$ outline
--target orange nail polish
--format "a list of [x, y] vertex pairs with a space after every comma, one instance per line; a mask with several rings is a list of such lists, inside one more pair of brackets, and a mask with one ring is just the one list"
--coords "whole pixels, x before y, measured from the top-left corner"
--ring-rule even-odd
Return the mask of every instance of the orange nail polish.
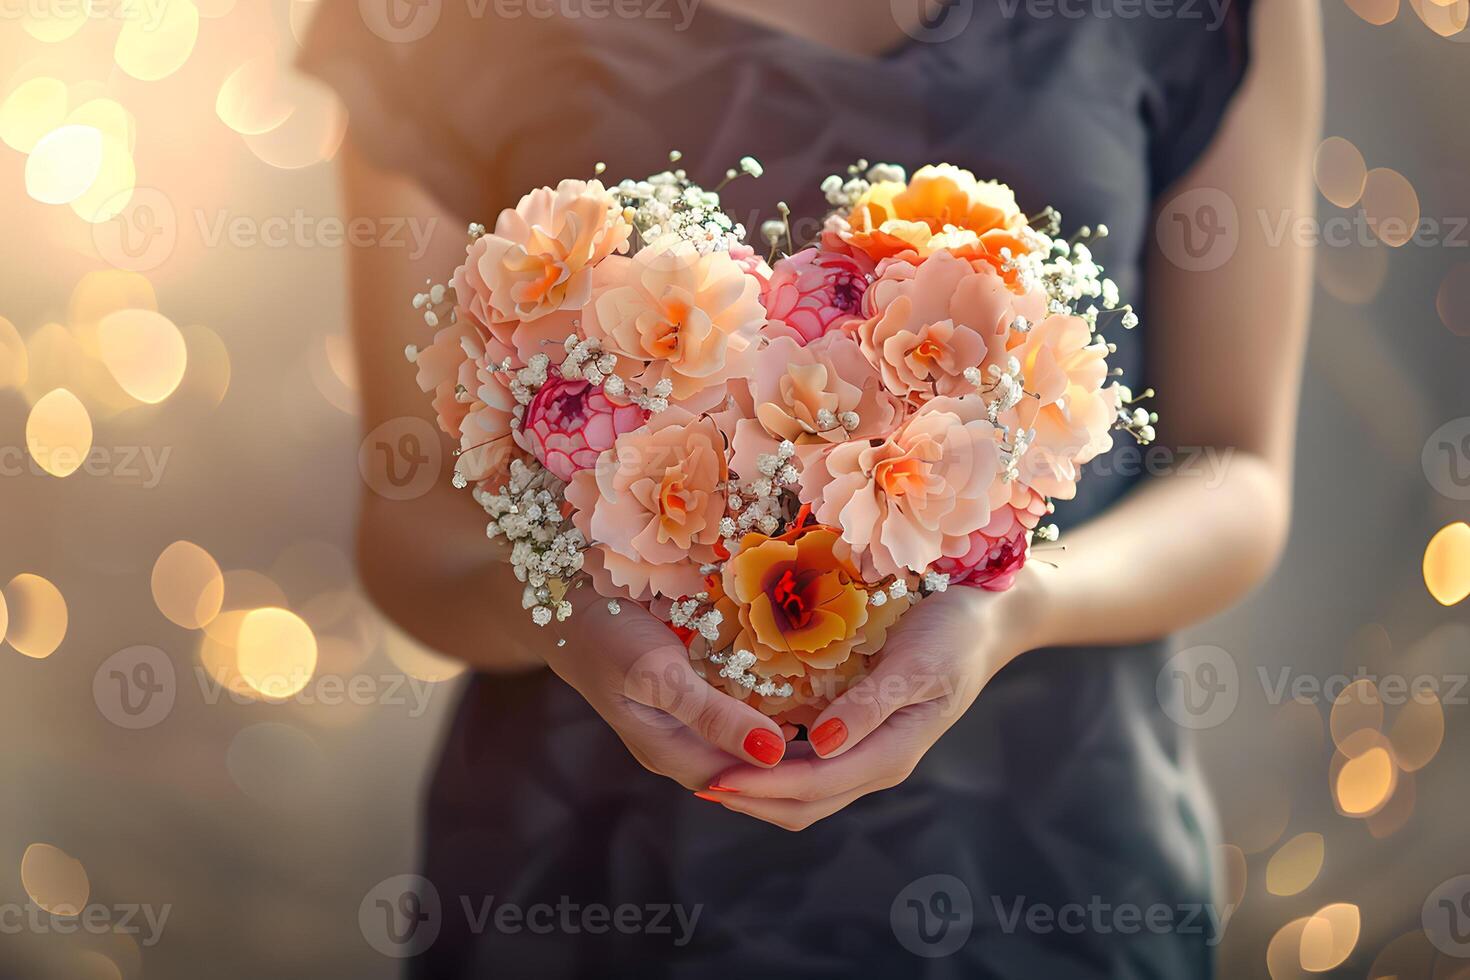
[[827, 720], [810, 732], [809, 739], [818, 755], [826, 757], [839, 748], [846, 742], [848, 731], [844, 722], [839, 718], [832, 718]]
[[766, 765], [775, 765], [783, 757], [785, 745], [784, 740], [775, 733], [763, 728], [756, 728], [751, 730], [744, 740], [743, 748], [753, 758]]
[[693, 795], [698, 798], [705, 800], [716, 802], [720, 801], [721, 798], [712, 793], [700, 791], [696, 791]]
[[737, 788], [727, 787], [716, 783], [709, 786], [707, 790], [714, 792], [720, 792], [733, 794], [737, 794], [740, 792]]

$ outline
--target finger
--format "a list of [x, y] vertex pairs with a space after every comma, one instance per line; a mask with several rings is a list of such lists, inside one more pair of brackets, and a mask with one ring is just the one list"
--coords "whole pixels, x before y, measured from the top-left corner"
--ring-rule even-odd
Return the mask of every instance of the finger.
[[808, 737], [814, 751], [821, 758], [832, 759], [852, 749], [900, 709], [929, 702], [954, 692], [954, 681], [946, 672], [925, 666], [935, 662], [931, 656], [915, 653], [920, 647], [904, 645], [886, 650], [880, 655], [873, 671], [858, 681], [823, 710], [810, 728]]
[[934, 712], [927, 704], [902, 709], [894, 714], [882, 729], [850, 752], [828, 759], [819, 757], [789, 758], [771, 770], [742, 765], [726, 769], [709, 788], [713, 792], [757, 799], [785, 799], [798, 802], [812, 802], [841, 797], [866, 786], [892, 786], [906, 779], [938, 733], [931, 736]]
[[862, 796], [882, 787], [875, 786], [855, 790], [843, 796], [815, 802], [803, 802], [794, 800], [749, 798], [724, 794], [697, 794], [702, 798], [714, 801], [735, 812], [743, 813], [786, 830], [798, 832], [834, 814]]
[[651, 735], [645, 728], [634, 731], [615, 729], [633, 757], [648, 771], [671, 779], [690, 791], [700, 791], [718, 779], [716, 775], [730, 767], [731, 757], [726, 753], [712, 746], [684, 727], [680, 726], [672, 731], [666, 731]]
[[638, 659], [625, 677], [624, 695], [635, 702], [658, 709], [678, 720], [707, 742], [735, 757], [763, 767], [774, 766], [784, 755], [785, 739], [779, 726], [767, 715], [715, 688], [693, 671], [685, 648], [676, 641], [660, 644]]

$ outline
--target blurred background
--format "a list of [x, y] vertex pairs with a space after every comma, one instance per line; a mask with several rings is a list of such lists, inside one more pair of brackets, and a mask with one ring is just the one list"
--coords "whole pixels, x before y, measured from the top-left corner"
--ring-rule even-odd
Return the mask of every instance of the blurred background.
[[[333, 164], [347, 120], [328, 90], [290, 70], [315, 4], [295, 0], [3, 0], [0, 16], [0, 588], [0, 977], [53, 978], [396, 976], [398, 963], [376, 951], [358, 922], [364, 896], [386, 878], [412, 871], [419, 794], [457, 688], [457, 667], [396, 634], [362, 599], [350, 562], [355, 503], [364, 486], [388, 496], [445, 476], [437, 438], [405, 431], [362, 442], [345, 321], [345, 249], [363, 242], [414, 252], [429, 228], [343, 225]], [[1219, 853], [1232, 911], [1220, 954], [1224, 977], [1470, 977], [1470, 777], [1462, 763], [1470, 738], [1470, 459], [1470, 138], [1463, 105], [1470, 69], [1469, 0], [1325, 0], [1328, 112], [1316, 172], [1323, 235], [1298, 458], [1296, 523], [1283, 567], [1249, 602], [1183, 636], [1181, 669], [1221, 696], [1183, 723], [1195, 728], [1229, 841]], [[388, 470], [374, 457], [385, 440], [423, 469]]]

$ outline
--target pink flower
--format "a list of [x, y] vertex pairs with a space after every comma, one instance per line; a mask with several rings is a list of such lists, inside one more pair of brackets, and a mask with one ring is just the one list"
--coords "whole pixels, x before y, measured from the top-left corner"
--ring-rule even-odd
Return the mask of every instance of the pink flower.
[[840, 329], [860, 318], [863, 299], [874, 271], [872, 261], [861, 253], [847, 253], [816, 248], [809, 248], [777, 261], [772, 273], [767, 298], [768, 316], [788, 327], [790, 331], [783, 331], [775, 324], [767, 325], [767, 331], [787, 333], [803, 345], [831, 331]]
[[881, 373], [886, 387], [896, 394], [916, 401], [935, 395], [960, 395], [975, 392], [975, 385], [964, 377], [965, 369], [1004, 363], [1015, 312], [1014, 295], [988, 265], [972, 263], [942, 250], [916, 265], [900, 259], [888, 261], [867, 296], [871, 316], [855, 328], [864, 352]]
[[1008, 504], [994, 511], [991, 520], [985, 527], [971, 533], [965, 544], [964, 552], [955, 556], [945, 555], [933, 563], [932, 570], [949, 576], [950, 585], [966, 585], [992, 591], [1003, 591], [1011, 587], [1018, 572], [1022, 569], [1029, 553], [1029, 534], [1045, 511], [1045, 503], [1038, 495], [1029, 494], [1036, 506], [1021, 511]]
[[765, 302], [772, 278], [773, 270], [763, 257], [750, 245], [742, 242], [728, 248], [728, 254], [744, 272], [755, 280], [760, 290], [760, 298]]
[[999, 472], [998, 432], [987, 419], [984, 399], [976, 395], [959, 398], [935, 398], [886, 438], [841, 443], [802, 473], [800, 496], [804, 502], [813, 503], [818, 521], [837, 528], [877, 576], [924, 571], [942, 555], [963, 553], [969, 534], [990, 521], [990, 494]]
[[455, 470], [470, 482], [487, 484], [497, 491], [508, 474], [511, 461], [524, 455], [511, 438], [515, 401], [504, 374], [494, 370], [494, 354], [486, 347], [472, 321], [463, 319], [436, 332], [433, 342], [421, 350], [416, 359], [418, 385], [425, 391], [433, 393], [433, 404], [440, 427], [461, 445]]
[[514, 320], [531, 321], [556, 311], [575, 311], [586, 305], [590, 295], [592, 269], [609, 255], [626, 249], [631, 230], [614, 198], [599, 181], [562, 180], [555, 189], [541, 187], [523, 196], [515, 208], [502, 211], [493, 231], [484, 235], [472, 245], [466, 265], [474, 267], [455, 279], [457, 293], [462, 283], [470, 289], [459, 301], [484, 322]]
[[613, 448], [602, 453], [593, 469], [577, 470], [566, 490], [566, 499], [573, 507], [572, 521], [592, 545], [587, 568], [602, 595], [626, 595], [643, 602], [657, 595], [675, 598], [693, 594], [704, 588], [700, 566], [717, 561], [715, 546], [720, 540], [719, 523], [726, 510], [725, 483], [728, 477], [723, 437], [712, 420], [672, 407], [653, 416], [646, 425], [617, 436]]
[[521, 425], [516, 434], [517, 443], [530, 452], [560, 480], [568, 483], [576, 471], [593, 467], [601, 453], [612, 448], [617, 436], [643, 425], [648, 413], [635, 405], [614, 403], [602, 389], [584, 380], [566, 380], [553, 373], [527, 406]]
[[649, 389], [666, 379], [672, 384], [672, 398], [681, 402], [702, 395], [707, 409], [723, 399], [725, 382], [742, 371], [765, 319], [758, 282], [725, 252], [698, 253], [689, 242], [661, 242], [647, 246], [631, 257], [612, 256], [596, 268], [594, 296], [584, 315], [585, 332], [621, 360], [617, 373]]

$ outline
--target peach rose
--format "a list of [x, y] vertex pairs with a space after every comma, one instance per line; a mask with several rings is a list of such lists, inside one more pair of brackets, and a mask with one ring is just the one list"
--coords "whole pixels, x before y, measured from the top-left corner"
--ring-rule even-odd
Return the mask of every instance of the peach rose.
[[[1017, 303], [999, 276], [986, 265], [975, 265], [948, 252], [938, 252], [916, 266], [901, 260], [889, 261], [869, 292], [870, 317], [858, 324], [856, 333], [863, 350], [891, 392], [918, 402], [931, 396], [962, 395], [976, 390], [964, 377], [965, 369], [1005, 363]], [[1026, 305], [1033, 314], [1044, 308], [1028, 301]]]
[[875, 183], [854, 204], [845, 220], [834, 225], [835, 235], [877, 260], [910, 252], [922, 259], [944, 248], [997, 259], [1001, 248], [1009, 248], [1014, 255], [1029, 251], [1018, 232], [1026, 225], [1010, 187], [994, 181], [978, 181], [970, 171], [945, 164], [921, 167], [906, 183], [885, 180]]
[[[792, 441], [804, 466], [812, 456], [833, 445], [853, 439], [888, 433], [903, 413], [902, 403], [884, 390], [876, 370], [868, 362], [856, 342], [842, 334], [829, 334], [804, 346], [788, 336], [777, 336], [755, 354], [751, 388], [753, 417], [741, 418], [735, 425], [732, 466], [742, 479], [756, 479], [759, 455], [776, 453], [782, 440]], [[849, 433], [838, 421], [848, 412], [858, 413], [859, 427]]]
[[732, 648], [737, 651], [747, 650], [756, 656], [755, 673], [762, 676], [804, 677], [808, 669], [827, 670], [844, 663], [855, 653], [868, 654], [879, 650], [896, 611], [870, 605], [869, 591], [847, 545], [835, 529], [809, 525], [775, 538], [755, 533], [743, 537], [738, 551], [726, 562], [722, 574], [722, 592], [734, 606], [740, 629]]
[[458, 299], [465, 308], [486, 321], [532, 321], [556, 311], [575, 311], [586, 305], [590, 295], [592, 269], [608, 256], [625, 250], [632, 230], [623, 217], [616, 198], [598, 181], [562, 180], [555, 189], [543, 186], [523, 196], [515, 208], [502, 211], [493, 230], [472, 244], [464, 275], [456, 277], [456, 292], [467, 289]]
[[1085, 321], [1073, 315], [1052, 315], [1033, 327], [1013, 353], [1020, 361], [1028, 395], [999, 419], [1011, 428], [1035, 429], [1035, 438], [1019, 463], [1023, 484], [1050, 498], [1071, 499], [1075, 493], [1080, 466], [1112, 447], [1111, 429], [1119, 404], [1116, 384], [1104, 385], [1107, 379], [1106, 346], [1090, 332]]
[[650, 389], [665, 378], [673, 385], [672, 398], [683, 401], [724, 385], [728, 378], [742, 371], [765, 319], [758, 281], [725, 252], [700, 253], [688, 242], [666, 241], [652, 244], [628, 258], [614, 256], [597, 267], [594, 277], [594, 292], [583, 321], [588, 336], [600, 339], [605, 349], [622, 359], [618, 373]]
[[492, 357], [471, 321], [462, 320], [438, 330], [431, 344], [420, 350], [416, 359], [417, 381], [422, 390], [433, 393], [433, 404], [439, 426], [461, 446], [455, 469], [470, 482], [487, 484], [496, 491], [507, 477], [511, 460], [527, 456], [512, 440], [513, 409], [517, 406], [503, 374], [493, 371]]
[[577, 471], [566, 490], [566, 499], [573, 507], [573, 522], [592, 545], [599, 562], [588, 565], [602, 594], [622, 593], [643, 601], [657, 595], [677, 598], [699, 592], [702, 580], [700, 565], [715, 562], [720, 520], [726, 510], [725, 482], [728, 478], [723, 438], [713, 421], [673, 407], [654, 416], [646, 425], [618, 436], [612, 448], [602, 453], [593, 468]]
[[921, 573], [941, 555], [961, 553], [971, 532], [989, 523], [990, 495], [999, 471], [998, 430], [987, 420], [985, 402], [978, 394], [958, 398], [942, 397], [929, 402], [886, 439], [853, 441], [838, 445], [802, 474], [800, 493], [802, 501], [813, 504], [818, 521], [841, 528], [843, 539], [864, 556], [865, 565], [878, 575]]

